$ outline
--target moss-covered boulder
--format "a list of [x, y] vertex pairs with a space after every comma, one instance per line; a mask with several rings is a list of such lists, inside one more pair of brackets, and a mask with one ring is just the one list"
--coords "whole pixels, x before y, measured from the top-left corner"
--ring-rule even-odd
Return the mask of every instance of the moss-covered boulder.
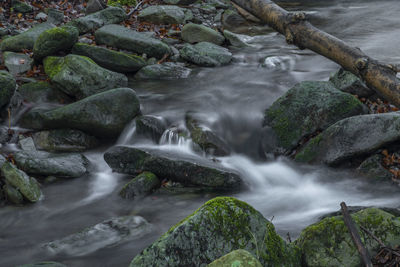
[[121, 146], [115, 146], [110, 149], [104, 154], [104, 158], [108, 165], [116, 172], [131, 174], [137, 174], [146, 171], [151, 172], [160, 177], [181, 183], [185, 185], [207, 187], [216, 190], [231, 190], [240, 187], [241, 183], [241, 178], [232, 170], [226, 169], [212, 161], [207, 159], [161, 150], [151, 149], [145, 149]]
[[127, 5], [130, 6], [136, 6], [137, 2], [136, 0], [108, 0], [107, 4], [111, 6]]
[[72, 129], [58, 129], [54, 130], [44, 131], [37, 132], [32, 135], [35, 145], [39, 149], [44, 150], [52, 152], [81, 152], [95, 147], [100, 144], [98, 139], [81, 131]]
[[137, 79], [142, 79], [146, 80], [149, 79], [153, 80], [158, 79], [168, 79], [166, 80], [173, 79], [186, 78], [191, 74], [191, 69], [186, 67], [181, 63], [165, 62], [161, 64], [155, 64], [146, 66], [139, 70], [135, 77]]
[[224, 65], [228, 64], [232, 59], [232, 55], [229, 50], [223, 47], [207, 42], [201, 42], [194, 45], [187, 44], [180, 50], [180, 54], [181, 58], [190, 62], [201, 66], [212, 67]]
[[124, 9], [119, 7], [113, 7], [111, 6], [107, 8], [91, 14], [83, 17], [78, 18], [70, 22], [69, 24], [78, 28], [80, 34], [81, 34], [96, 30], [105, 25], [122, 23], [120, 22], [124, 21], [127, 17]]
[[234, 198], [224, 197], [218, 197], [207, 202], [196, 211], [176, 225], [133, 259], [130, 266], [203, 266], [236, 249], [246, 249], [265, 266], [300, 266], [299, 255], [295, 249], [287, 245], [277, 234], [272, 223], [267, 220], [257, 211], [247, 204]]
[[41, 198], [42, 194], [39, 184], [34, 178], [28, 176], [24, 171], [20, 170], [14, 165], [8, 162], [1, 167], [1, 172], [7, 183], [19, 191], [23, 195], [25, 199], [31, 202], [37, 202]]
[[120, 192], [120, 196], [127, 199], [132, 199], [136, 197], [145, 196], [149, 194], [154, 190], [160, 187], [161, 183], [157, 176], [150, 172], [143, 172], [126, 184], [125, 184]]
[[16, 86], [16, 81], [12, 75], [6, 71], [0, 71], [0, 108], [4, 107], [5, 106], [9, 103], [11, 99], [14, 94]]
[[20, 34], [11, 37], [4, 40], [0, 43], [0, 50], [2, 51], [6, 51], [23, 52], [23, 50], [27, 49], [29, 50], [33, 49], [35, 41], [40, 35], [42, 33], [47, 30], [52, 28], [56, 26], [50, 23], [41, 23], [24, 32]]
[[61, 26], [63, 27], [58, 27], [47, 30], [40, 34], [35, 43], [33, 49], [34, 58], [37, 60], [40, 60], [47, 56], [53, 55], [58, 52], [67, 50], [71, 49], [74, 44], [78, 41], [79, 32], [76, 27], [70, 26]]
[[16, 0], [12, 0], [12, 8], [14, 12], [23, 13], [29, 13], [33, 12], [33, 7], [27, 3], [22, 1]]
[[383, 163], [383, 155], [379, 154], [376, 154], [369, 157], [361, 163], [359, 167], [357, 169], [358, 174], [359, 174], [377, 182], [387, 181], [391, 181], [393, 176], [393, 174], [383, 166], [382, 161]]
[[138, 20], [158, 24], [182, 24], [186, 22], [186, 12], [189, 12], [189, 10], [172, 5], [153, 5], [143, 9], [138, 16]]
[[237, 249], [239, 250], [235, 250], [220, 258], [207, 265], [207, 267], [262, 267], [261, 263], [250, 253], [248, 251], [241, 249]]
[[138, 53], [142, 54], [143, 53], [147, 54], [150, 57], [162, 58], [165, 54], [169, 54], [171, 53], [170, 49], [168, 45], [158, 39], [154, 38], [152, 34], [147, 32], [139, 32], [132, 30], [120, 25], [108, 25], [101, 28], [95, 32], [96, 43], [105, 45]]
[[224, 36], [220, 34], [220, 33], [210, 28], [203, 25], [191, 23], [185, 25], [182, 29], [181, 36], [183, 40], [190, 43], [207, 42], [213, 43], [217, 45], [221, 45], [225, 40]]
[[369, 97], [375, 94], [375, 91], [367, 87], [363, 81], [352, 73], [341, 68], [336, 73], [332, 74], [329, 80], [331, 82], [335, 85], [335, 87], [344, 92], [345, 92], [362, 97]]
[[[342, 215], [325, 218], [319, 222], [305, 228], [295, 243], [300, 247], [306, 266], [313, 267], [334, 267], [338, 266], [355, 267], [362, 266], [359, 254], [344, 223]], [[359, 228], [363, 226], [384, 242], [388, 246], [394, 247], [400, 243], [400, 218], [382, 210], [375, 208], [366, 208], [351, 215], [354, 221], [363, 242], [369, 251], [371, 255], [375, 255], [380, 247], [378, 242]]]
[[44, 103], [48, 102], [63, 103], [68, 103], [72, 102], [72, 98], [60, 90], [51, 85], [47, 82], [40, 81], [38, 82], [34, 82], [26, 83], [18, 87], [18, 91], [19, 93], [25, 101], [35, 103]]
[[33, 65], [33, 60], [29, 55], [25, 54], [6, 51], [6, 52], [3, 53], [4, 62], [4, 66], [5, 65], [11, 74], [15, 75], [26, 72], [30, 70]]
[[11, 203], [14, 204], [18, 205], [23, 204], [24, 200], [24, 198], [22, 194], [15, 188], [9, 184], [7, 182], [2, 188], [5, 195], [6, 200]]
[[114, 88], [127, 86], [128, 80], [126, 76], [103, 68], [98, 65], [92, 60], [86, 57], [71, 54], [64, 57], [46, 57], [44, 60], [44, 68], [52, 83], [57, 88], [69, 95], [81, 99]]
[[263, 125], [271, 127], [277, 139], [278, 148], [275, 148], [277, 152], [289, 153], [304, 139], [317, 132], [325, 129], [329, 126], [342, 119], [356, 115], [368, 113], [368, 109], [356, 98], [350, 94], [344, 93], [335, 88], [330, 82], [309, 81], [303, 82], [296, 85], [276, 101], [266, 110]]
[[143, 58], [139, 56], [116, 51], [109, 49], [101, 47], [88, 45], [83, 43], [78, 43], [73, 46], [72, 53], [88, 57], [94, 61], [100, 66], [113, 71], [118, 72], [126, 73], [131, 72], [136, 72], [145, 66], [146, 66], [146, 62]]
[[143, 115], [145, 116], [140, 116], [136, 118], [135, 123], [136, 121], [136, 132], [139, 136], [143, 136], [153, 140], [154, 142], [158, 143], [159, 141], [166, 129], [166, 125], [164, 121], [161, 119], [157, 117], [149, 115]]

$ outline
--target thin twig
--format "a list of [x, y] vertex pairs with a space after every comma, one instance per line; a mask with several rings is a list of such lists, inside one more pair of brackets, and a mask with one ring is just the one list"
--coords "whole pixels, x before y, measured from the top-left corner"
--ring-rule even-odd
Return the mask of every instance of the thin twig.
[[146, 1], [144, 0], [142, 1], [141, 1], [135, 6], [136, 7], [132, 9], [127, 15], [129, 17], [140, 8], [140, 6]]

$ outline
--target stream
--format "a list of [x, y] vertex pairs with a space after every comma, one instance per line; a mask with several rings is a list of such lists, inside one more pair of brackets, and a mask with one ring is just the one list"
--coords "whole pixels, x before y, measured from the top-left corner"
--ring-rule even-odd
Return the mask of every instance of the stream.
[[[341, 209], [339, 203], [344, 201], [350, 206], [372, 206], [400, 207], [400, 195], [397, 187], [389, 184], [372, 184], [352, 172], [319, 166], [300, 165], [283, 158], [267, 162], [259, 156], [259, 141], [264, 110], [296, 83], [308, 80], [328, 80], [330, 74], [338, 69], [338, 65], [310, 51], [287, 45], [283, 37], [272, 31], [268, 31], [264, 34], [249, 38], [250, 47], [238, 50], [230, 49], [234, 54], [234, 61], [230, 65], [216, 68], [198, 68], [186, 79], [170, 81], [130, 81], [130, 86], [135, 89], [140, 99], [143, 114], [161, 117], [172, 125], [179, 127], [183, 125], [185, 112], [192, 111], [199, 115], [209, 128], [226, 141], [233, 151], [232, 156], [218, 158], [225, 167], [231, 168], [240, 173], [249, 189], [229, 195], [247, 202], [258, 210], [275, 225], [277, 231], [285, 240], [288, 232], [294, 240], [306, 226], [318, 220], [321, 215]], [[38, 203], [21, 207], [9, 206], [0, 209], [0, 266], [9, 266], [46, 260], [60, 261], [69, 266], [127, 266], [133, 258], [172, 226], [194, 211], [206, 201], [217, 195], [208, 193], [200, 194], [191, 193], [176, 195], [156, 193], [142, 199], [126, 200], [119, 197], [118, 191], [130, 179], [126, 175], [114, 174], [102, 158], [110, 144], [99, 149], [85, 153], [92, 164], [92, 170], [87, 176], [47, 185], [42, 188], [45, 198]], [[332, 1], [307, 1], [302, 7], [311, 17], [311, 21], [314, 25], [354, 46], [361, 48], [367, 55], [387, 63], [400, 64], [400, 6], [396, 0], [354, 1]], [[137, 240], [80, 254], [69, 253], [53, 255], [41, 248], [44, 243], [64, 237], [110, 218], [132, 214], [143, 217], [154, 226], [152, 232]], [[155, 147], [154, 143], [136, 137], [134, 123], [128, 125], [116, 143], [144, 147]], [[159, 148], [199, 156], [190, 148], [190, 140], [177, 142], [166, 137], [162, 141]], [[292, 4], [288, 10], [299, 10]]]

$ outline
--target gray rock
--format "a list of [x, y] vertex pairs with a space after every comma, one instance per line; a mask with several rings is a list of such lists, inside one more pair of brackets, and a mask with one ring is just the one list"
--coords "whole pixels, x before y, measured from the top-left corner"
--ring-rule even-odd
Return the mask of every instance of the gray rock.
[[16, 163], [19, 168], [29, 174], [45, 176], [55, 176], [59, 177], [72, 178], [79, 177], [83, 175], [87, 172], [87, 167], [89, 163], [88, 159], [84, 156], [80, 154], [54, 154], [41, 151], [23, 151], [15, 153], [14, 157]]
[[321, 162], [330, 165], [336, 165], [346, 160], [362, 156], [366, 156], [385, 146], [400, 140], [400, 114], [396, 112], [392, 113], [374, 114], [351, 117], [337, 122], [307, 143], [296, 156], [296, 160], [302, 162]]
[[180, 51], [180, 55], [183, 59], [198, 65], [203, 66], [212, 67], [224, 65], [228, 64], [232, 59], [232, 55], [228, 49], [221, 47], [211, 43], [206, 42], [202, 42], [195, 45], [186, 44]]
[[89, 0], [87, 3], [85, 12], [87, 16], [88, 15], [102, 10], [105, 8], [104, 5], [103, 0]]
[[146, 66], [146, 61], [142, 57], [134, 55], [116, 51], [101, 47], [88, 45], [87, 44], [77, 43], [73, 48], [72, 53], [88, 57], [95, 61], [99, 65], [110, 70], [118, 72], [136, 72], [145, 66]]
[[168, 45], [159, 40], [155, 38], [149, 33], [139, 32], [126, 28], [120, 25], [108, 25], [101, 28], [95, 32], [96, 43], [127, 50], [142, 54], [144, 53], [151, 57], [162, 58], [165, 54], [169, 54], [171, 53], [170, 49]]
[[248, 251], [241, 249], [237, 249], [239, 250], [235, 250], [220, 258], [207, 265], [207, 267], [226, 267], [237, 266], [258, 267], [262, 267], [261, 263], [250, 253]]
[[32, 138], [33, 137], [27, 137], [19, 136], [18, 146], [19, 145], [21, 149], [21, 150], [26, 151], [36, 151], [35, 143], [34, 142]]
[[42, 12], [38, 13], [35, 17], [36, 20], [47, 20], [48, 17], [46, 13]]
[[127, 199], [133, 199], [136, 197], [145, 196], [149, 194], [154, 190], [160, 187], [161, 184], [159, 179], [153, 173], [149, 172], [143, 172], [130, 181], [130, 182], [123, 186], [122, 190], [120, 192], [120, 196]]
[[13, 76], [7, 72], [5, 71], [0, 71], [0, 108], [1, 108], [8, 104], [14, 94], [16, 86], [16, 82]]
[[172, 5], [152, 5], [154, 6], [149, 6], [143, 9], [138, 16], [138, 20], [152, 23], [157, 24], [182, 24], [186, 22], [186, 15], [185, 13], [189, 10]]
[[379, 154], [376, 154], [369, 157], [361, 163], [359, 167], [357, 168], [357, 172], [363, 176], [367, 177], [373, 180], [374, 181], [391, 181], [393, 175], [390, 171], [383, 167], [382, 163], [383, 159], [383, 156]]
[[163, 2], [167, 4], [178, 5], [189, 5], [194, 3], [198, 0], [163, 0]]
[[247, 26], [249, 26], [249, 22], [235, 10], [229, 9], [228, 9], [223, 12], [221, 20], [223, 26], [228, 29], [231, 30], [235, 30], [240, 27]]
[[127, 241], [133, 241], [141, 238], [152, 231], [152, 227], [144, 218], [137, 216], [124, 216], [107, 220], [93, 226], [91, 226], [75, 234], [70, 235], [61, 239], [50, 242], [43, 246], [53, 253], [64, 253], [68, 255], [81, 256], [91, 253], [99, 249], [117, 245]]
[[146, 66], [139, 70], [135, 77], [135, 78], [140, 79], [149, 79], [153, 80], [162, 79], [172, 79], [187, 78], [190, 74], [192, 70], [186, 67], [181, 63], [165, 62], [161, 64], [155, 64]]
[[68, 267], [65, 265], [57, 262], [53, 262], [47, 261], [45, 262], [41, 262], [29, 264], [27, 264], [16, 266], [19, 267]]
[[79, 29], [80, 34], [86, 33], [100, 28], [106, 25], [119, 23], [125, 20], [127, 17], [124, 9], [117, 7], [108, 6], [107, 8], [89, 15], [74, 20], [70, 23]]
[[369, 97], [375, 94], [375, 91], [374, 91], [366, 86], [359, 78], [350, 72], [346, 71], [345, 70], [341, 68], [330, 77], [329, 81], [333, 83], [335, 87], [344, 92], [345, 92], [362, 97]]
[[48, 12], [48, 17], [47, 22], [51, 23], [55, 25], [59, 25], [63, 23], [64, 21], [64, 12], [60, 10], [52, 8], [49, 8], [47, 12]]
[[25, 2], [16, 0], [13, 0], [12, 3], [12, 7], [14, 11], [14, 12], [23, 13], [29, 13], [33, 12], [33, 7]]
[[166, 129], [166, 125], [164, 121], [154, 116], [146, 115], [144, 116], [140, 116], [136, 118], [136, 133], [139, 135], [144, 136], [151, 139], [155, 142], [157, 143], [159, 142], [161, 137]]
[[265, 112], [263, 126], [270, 126], [276, 135], [279, 146], [272, 151], [265, 152], [278, 152], [290, 153], [304, 139], [317, 132], [325, 129], [339, 120], [356, 115], [368, 113], [368, 109], [356, 98], [350, 94], [344, 93], [338, 90], [329, 82], [324, 82], [313, 81], [309, 82], [302, 82], [296, 85], [276, 101]]
[[30, 70], [33, 65], [33, 60], [29, 55], [16, 53], [12, 52], [4, 52], [3, 55], [4, 60], [4, 64], [7, 68], [11, 74], [15, 75], [27, 72], [29, 70]]
[[217, 45], [221, 45], [224, 42], [225, 38], [218, 32], [210, 28], [203, 25], [191, 23], [185, 25], [182, 29], [181, 36], [184, 41], [191, 43], [204, 42], [208, 42], [213, 43]]
[[63, 51], [67, 51], [71, 49], [74, 44], [78, 41], [79, 32], [78, 32], [77, 28], [70, 26], [65, 26], [61, 27], [58, 27], [47, 30], [40, 34], [40, 35], [35, 42], [33, 49], [34, 58], [37, 60], [40, 60], [47, 56], [53, 55], [58, 52]]
[[45, 23], [41, 23], [22, 33], [11, 37], [4, 40], [0, 43], [0, 50], [3, 51], [8, 51], [21, 52], [26, 49], [29, 50], [33, 49], [36, 40], [42, 32], [43, 32], [54, 27], [56, 27], [52, 24], [47, 22]]
[[46, 73], [49, 77], [53, 85], [67, 94], [80, 99], [114, 88], [127, 86], [128, 79], [125, 75], [107, 70], [99, 66], [92, 60], [86, 57], [71, 54], [64, 57], [46, 57], [44, 60], [44, 68]]
[[24, 200], [23, 195], [16, 189], [12, 186], [10, 184], [6, 183], [3, 187], [3, 192], [4, 190], [5, 196], [7, 201], [17, 205], [23, 204]]
[[131, 267], [142, 266], [205, 266], [209, 263], [236, 249], [245, 249], [253, 255], [258, 257], [263, 266], [284, 266], [289, 267], [300, 266], [300, 256], [295, 249], [285, 243], [277, 234], [272, 223], [267, 220], [257, 211], [246, 203], [230, 197], [218, 197], [207, 202], [191, 215], [172, 227], [162, 236], [134, 258], [130, 265]]
[[246, 35], [236, 34], [227, 30], [224, 30], [223, 33], [225, 37], [229, 42], [232, 46], [240, 48], [246, 47], [250, 46], [246, 43], [246, 39], [250, 38]]
[[52, 102], [63, 103], [67, 103], [72, 102], [71, 97], [70, 97], [60, 90], [52, 86], [47, 82], [38, 82], [34, 82], [26, 83], [18, 87], [18, 91], [21, 95], [24, 100], [28, 102], [39, 103]]
[[137, 174], [146, 171], [151, 172], [160, 177], [172, 180], [187, 185], [208, 187], [217, 190], [229, 190], [240, 187], [241, 183], [241, 178], [234, 171], [223, 168], [219, 165], [210, 160], [205, 159], [188, 155], [180, 155], [176, 153], [161, 150], [149, 149], [142, 149], [130, 147], [116, 146], [107, 151], [104, 156], [107, 163], [114, 171], [122, 173], [133, 174]]

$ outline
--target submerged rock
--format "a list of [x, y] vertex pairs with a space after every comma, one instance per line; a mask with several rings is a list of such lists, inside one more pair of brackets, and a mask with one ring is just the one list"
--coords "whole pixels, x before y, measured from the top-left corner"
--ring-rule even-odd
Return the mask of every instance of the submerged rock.
[[368, 113], [368, 109], [356, 98], [350, 94], [344, 93], [338, 90], [329, 82], [309, 81], [303, 82], [296, 85], [276, 101], [266, 110], [263, 125], [271, 128], [277, 139], [278, 148], [275, 148], [276, 152], [288, 153], [295, 149], [302, 140], [317, 132], [325, 129], [329, 126], [342, 119], [356, 115]]
[[4, 52], [3, 54], [4, 60], [4, 64], [7, 68], [11, 74], [15, 75], [27, 72], [29, 70], [30, 70], [33, 65], [33, 60], [29, 55], [11, 52]]
[[77, 43], [73, 48], [72, 53], [80, 55], [89, 57], [99, 65], [110, 70], [118, 72], [136, 72], [145, 66], [146, 66], [146, 61], [142, 57], [121, 52], [116, 51], [101, 47], [88, 45], [81, 43]]
[[201, 42], [195, 45], [186, 44], [180, 51], [180, 55], [183, 59], [198, 65], [203, 66], [212, 67], [224, 65], [228, 64], [232, 59], [232, 55], [229, 50], [223, 47], [207, 42]]
[[230, 190], [239, 187], [242, 183], [241, 178], [234, 171], [223, 168], [219, 165], [209, 160], [202, 158], [189, 155], [174, 153], [168, 151], [149, 149], [142, 149], [130, 147], [116, 146], [110, 149], [104, 154], [104, 158], [108, 165], [116, 172], [131, 174], [136, 174], [145, 171], [151, 172], [160, 177], [181, 183], [185, 185], [192, 185], [208, 187], [218, 190]]
[[46, 57], [44, 60], [44, 68], [52, 83], [58, 88], [67, 94], [80, 99], [114, 88], [127, 86], [128, 79], [125, 75], [107, 70], [99, 66], [90, 59], [89, 58], [77, 55], [68, 55], [64, 57]]
[[[299, 237], [295, 242], [301, 249], [306, 266], [313, 267], [334, 267], [338, 266], [355, 267], [362, 266], [359, 254], [344, 223], [342, 216], [335, 216], [326, 218], [304, 229]], [[366, 208], [351, 215], [355, 223], [362, 240], [371, 255], [375, 255], [380, 247], [376, 241], [358, 227], [363, 226], [377, 237], [382, 240], [386, 246], [393, 247], [399, 244], [400, 240], [400, 218], [377, 208]]]
[[9, 103], [11, 99], [14, 94], [16, 86], [16, 81], [13, 76], [9, 73], [5, 71], [0, 71], [0, 108], [4, 107], [5, 106]]
[[171, 53], [170, 49], [167, 44], [155, 38], [147, 32], [139, 32], [132, 30], [120, 25], [108, 25], [101, 28], [95, 32], [96, 43], [100, 44], [104, 44], [108, 46], [135, 52], [140, 54], [144, 53], [150, 57], [162, 58], [165, 54], [169, 54]]
[[362, 80], [350, 72], [345, 70], [341, 68], [335, 73], [330, 77], [329, 81], [333, 83], [335, 87], [344, 92], [345, 92], [362, 97], [369, 97], [375, 94], [375, 91], [367, 87]]
[[136, 119], [136, 130], [137, 134], [144, 136], [151, 139], [155, 142], [158, 143], [159, 141], [166, 129], [166, 127], [165, 122], [155, 116], [145, 115], [137, 118]]
[[47, 243], [44, 247], [54, 253], [64, 253], [68, 255], [80, 256], [88, 254], [100, 249], [120, 244], [127, 241], [137, 240], [151, 232], [152, 227], [144, 218], [137, 216], [122, 216], [124, 217], [113, 218], [87, 228], [78, 233], [70, 235], [59, 240], [57, 240]]
[[224, 197], [218, 197], [207, 202], [196, 211], [176, 225], [133, 259], [130, 266], [204, 266], [235, 249], [244, 249], [248, 251], [254, 256], [258, 256], [261, 263], [265, 266], [300, 266], [300, 258], [295, 248], [287, 245], [276, 233], [273, 224], [267, 220], [257, 211], [247, 204], [234, 198]]
[[230, 267], [234, 266], [239, 267], [262, 267], [261, 263], [250, 253], [248, 251], [241, 249], [237, 249], [239, 250], [235, 250], [220, 258], [207, 265], [207, 267]]
[[132, 199], [136, 197], [144, 196], [149, 194], [154, 190], [161, 186], [160, 180], [157, 177], [157, 176], [150, 172], [143, 172], [130, 181], [129, 183], [125, 184], [120, 192], [120, 196], [127, 199]]
[[135, 78], [140, 79], [173, 79], [186, 78], [191, 74], [191, 69], [185, 67], [182, 63], [165, 62], [161, 64], [155, 64], [146, 66], [139, 70], [135, 77]]
[[143, 21], [158, 24], [184, 24], [186, 21], [186, 15], [185, 13], [189, 10], [172, 5], [152, 5], [154, 6], [149, 6], [143, 9], [137, 17], [139, 21]]

